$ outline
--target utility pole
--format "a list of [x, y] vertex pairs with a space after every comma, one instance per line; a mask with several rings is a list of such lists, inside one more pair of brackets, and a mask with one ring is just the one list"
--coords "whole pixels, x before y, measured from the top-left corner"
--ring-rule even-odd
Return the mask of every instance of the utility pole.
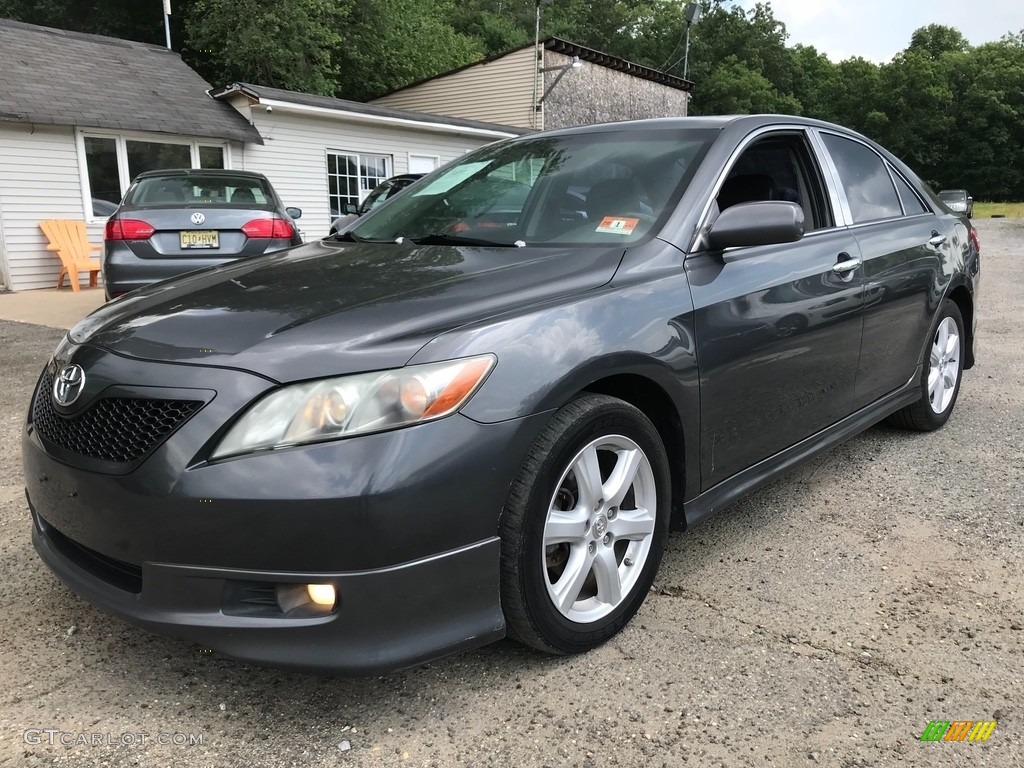
[[699, 20], [701, 9], [700, 3], [690, 2], [685, 11], [686, 28], [683, 79], [688, 79], [688, 61], [690, 45], [690, 30], [693, 24]]
[[164, 22], [166, 43], [166, 47], [169, 51], [171, 48], [171, 40], [169, 18], [171, 14], [171, 0], [163, 0], [163, 6]]

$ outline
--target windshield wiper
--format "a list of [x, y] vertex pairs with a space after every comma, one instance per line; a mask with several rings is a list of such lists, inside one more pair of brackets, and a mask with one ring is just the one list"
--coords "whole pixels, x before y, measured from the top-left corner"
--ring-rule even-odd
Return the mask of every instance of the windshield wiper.
[[482, 238], [465, 236], [453, 234], [432, 234], [409, 239], [414, 243], [420, 245], [472, 245], [492, 247], [524, 247], [526, 243], [520, 240], [513, 242], [500, 242]]
[[401, 238], [395, 239], [381, 239], [367, 238], [355, 235], [352, 231], [346, 231], [341, 233], [337, 233], [332, 237], [338, 241], [344, 241], [360, 243], [393, 244], [401, 244]]

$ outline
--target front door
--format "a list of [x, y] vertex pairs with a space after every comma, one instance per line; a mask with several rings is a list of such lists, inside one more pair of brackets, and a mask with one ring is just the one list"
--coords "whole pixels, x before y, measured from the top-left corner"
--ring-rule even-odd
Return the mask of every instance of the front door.
[[836, 227], [821, 173], [802, 131], [762, 137], [743, 152], [730, 171], [717, 198], [719, 208], [760, 199], [785, 199], [803, 206], [807, 233], [800, 242], [691, 254], [685, 264], [694, 304], [696, 344], [700, 374], [702, 491], [838, 421], [851, 411], [862, 335], [863, 281], [861, 270], [844, 268], [843, 262], [859, 263], [860, 252], [856, 238], [846, 227]]

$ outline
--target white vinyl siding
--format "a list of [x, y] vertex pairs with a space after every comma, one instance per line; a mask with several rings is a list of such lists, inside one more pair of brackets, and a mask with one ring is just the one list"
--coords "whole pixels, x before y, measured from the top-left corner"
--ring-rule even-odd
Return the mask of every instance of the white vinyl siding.
[[346, 116], [314, 115], [277, 106], [275, 101], [275, 109], [269, 113], [259, 105], [253, 106], [251, 112], [256, 127], [264, 138], [264, 145], [248, 144], [232, 151], [231, 167], [262, 173], [268, 177], [284, 204], [300, 208], [303, 215], [297, 222], [306, 242], [326, 236], [330, 225], [329, 195], [327, 171], [328, 153], [340, 151], [360, 155], [384, 155], [393, 159], [392, 175], [407, 173], [410, 153], [437, 156], [443, 164], [495, 139], [490, 137], [452, 134], [450, 129], [434, 132], [427, 123], [406, 128], [359, 122]]
[[535, 51], [532, 46], [487, 62], [480, 63], [373, 100], [374, 104], [415, 111], [483, 121], [526, 129], [534, 128], [534, 80], [536, 76]]
[[[0, 230], [4, 241], [0, 253], [6, 260], [0, 275], [13, 291], [56, 287], [61, 263], [56, 253], [47, 250], [47, 241], [39, 227], [40, 220], [56, 218], [86, 221], [90, 242], [101, 244], [105, 218], [92, 216], [91, 198], [87, 198], [88, 180], [85, 165], [83, 136], [70, 127], [27, 125], [0, 122], [0, 215], [4, 216]], [[89, 130], [86, 135], [117, 137], [121, 153], [125, 139], [158, 142], [180, 142], [191, 146], [193, 155], [198, 157], [198, 145], [217, 145], [215, 141], [155, 134], [120, 134]]]
[[[11, 283], [7, 287], [14, 290], [56, 287], [60, 264], [58, 255], [46, 250], [47, 241], [39, 227], [39, 221], [52, 218], [85, 219], [86, 213], [84, 206], [74, 130], [70, 127], [33, 126], [6, 123], [0, 125], [0, 213], [2, 217], [3, 250]], [[102, 221], [89, 226], [90, 240], [99, 243], [102, 238]]]

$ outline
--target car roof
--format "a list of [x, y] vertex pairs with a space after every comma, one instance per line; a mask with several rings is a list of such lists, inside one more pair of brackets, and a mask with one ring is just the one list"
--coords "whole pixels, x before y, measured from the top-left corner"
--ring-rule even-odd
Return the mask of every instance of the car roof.
[[212, 177], [221, 176], [238, 178], [239, 177], [248, 177], [262, 180], [266, 180], [266, 175], [250, 171], [223, 169], [206, 169], [198, 168], [196, 169], [168, 169], [149, 171], [139, 173], [135, 178], [136, 180], [155, 176], [160, 177], [178, 176], [201, 175], [205, 177]]
[[[668, 128], [689, 129], [713, 129], [722, 130], [728, 127], [744, 127], [751, 130], [762, 127], [777, 125], [797, 125], [823, 127], [850, 134], [855, 132], [840, 125], [801, 116], [774, 114], [756, 114], [754, 115], [732, 115], [656, 118], [603, 123], [546, 131], [543, 135], [568, 135], [584, 133], [597, 133], [612, 130], [656, 130]], [[539, 134], [527, 134], [524, 138], [530, 138]]]

